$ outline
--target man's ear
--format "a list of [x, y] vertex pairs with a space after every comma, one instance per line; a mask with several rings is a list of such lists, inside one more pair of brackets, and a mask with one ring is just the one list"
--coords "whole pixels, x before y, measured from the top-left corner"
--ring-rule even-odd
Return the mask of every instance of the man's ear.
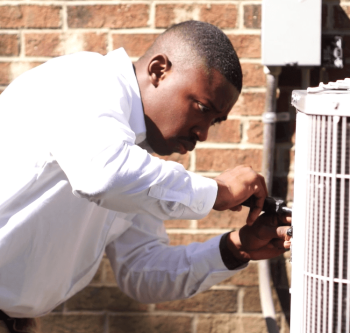
[[166, 55], [164, 54], [158, 54], [154, 56], [153, 56], [150, 61], [148, 67], [148, 72], [149, 78], [154, 87], [158, 87], [160, 81], [164, 79], [166, 75], [166, 73], [170, 70], [172, 65], [170, 61]]

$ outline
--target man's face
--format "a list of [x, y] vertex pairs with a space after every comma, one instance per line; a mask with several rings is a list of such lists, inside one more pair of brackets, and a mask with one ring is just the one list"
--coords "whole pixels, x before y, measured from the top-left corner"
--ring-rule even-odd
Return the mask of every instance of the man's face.
[[239, 93], [235, 87], [221, 74], [217, 70], [212, 71], [209, 81], [209, 76], [202, 68], [193, 68], [183, 72], [169, 70], [166, 74], [157, 87], [151, 87], [151, 92], [143, 101], [147, 132], [147, 140], [154, 151], [160, 155], [169, 155], [175, 152], [183, 154], [194, 149], [197, 141], [205, 141], [207, 138], [209, 127], [226, 119], [228, 114], [239, 97]]

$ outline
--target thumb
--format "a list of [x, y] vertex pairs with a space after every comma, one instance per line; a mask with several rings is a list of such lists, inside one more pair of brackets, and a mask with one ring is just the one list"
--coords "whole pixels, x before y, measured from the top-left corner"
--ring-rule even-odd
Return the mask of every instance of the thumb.
[[278, 238], [286, 241], [288, 241], [292, 238], [287, 234], [288, 229], [290, 229], [290, 226], [280, 226], [278, 227], [277, 228], [276, 233]]
[[287, 235], [287, 230], [291, 227], [287, 226], [269, 226], [265, 225], [261, 227], [259, 231], [259, 238], [262, 239], [273, 239], [277, 238], [282, 240], [289, 241], [291, 237]]

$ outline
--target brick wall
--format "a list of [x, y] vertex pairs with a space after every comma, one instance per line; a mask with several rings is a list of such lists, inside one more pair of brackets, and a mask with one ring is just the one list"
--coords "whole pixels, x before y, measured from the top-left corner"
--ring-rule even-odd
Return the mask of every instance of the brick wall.
[[[212, 128], [207, 142], [199, 144], [195, 151], [183, 156], [175, 154], [169, 158], [185, 165], [188, 169], [212, 178], [225, 169], [244, 163], [251, 165], [260, 172], [262, 155], [262, 125], [261, 116], [264, 110], [265, 90], [265, 79], [260, 61], [260, 38], [261, 0], [222, 1], [218, 0], [198, 1], [161, 1], [146, 0], [140, 1], [58, 0], [54, 1], [38, 0], [1, 0], [0, 5], [0, 92], [19, 74], [54, 57], [82, 50], [98, 52], [104, 54], [122, 45], [135, 61], [162, 31], [171, 25], [188, 19], [202, 20], [217, 25], [225, 31], [234, 45], [241, 60], [244, 76], [244, 87], [240, 98], [225, 123]], [[232, 278], [189, 300], [146, 305], [135, 302], [120, 292], [115, 282], [108, 260], [104, 258], [97, 274], [89, 286], [42, 319], [43, 332], [111, 332], [160, 332], [164, 333], [177, 332], [185, 333], [266, 332], [265, 324], [261, 312], [258, 288], [258, 262], [252, 262], [249, 267]], [[276, 135], [276, 157], [273, 193], [292, 201], [293, 196], [294, 126], [293, 117], [294, 111], [290, 106], [291, 91], [301, 85], [301, 69], [284, 68], [280, 78], [277, 108], [279, 112], [289, 111], [292, 115], [292, 121], [278, 124]], [[201, 221], [165, 221], [173, 245], [201, 241], [243, 225], [247, 210], [240, 213], [214, 211]], [[272, 261], [273, 290], [278, 322], [282, 333], [289, 333], [289, 293], [290, 267], [287, 254]], [[343, 34], [346, 47], [350, 40], [350, 1], [330, 1], [323, 2], [323, 34]], [[317, 85], [321, 76], [326, 81], [349, 76], [350, 49], [345, 48], [346, 67], [342, 70], [323, 70], [315, 67], [311, 73], [312, 84]]]

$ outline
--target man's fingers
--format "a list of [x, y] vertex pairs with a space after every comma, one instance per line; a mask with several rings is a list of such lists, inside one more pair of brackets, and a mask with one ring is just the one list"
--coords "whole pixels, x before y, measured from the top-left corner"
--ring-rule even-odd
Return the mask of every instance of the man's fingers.
[[[258, 236], [261, 240], [278, 239], [285, 241], [289, 241], [291, 237], [289, 236], [288, 236], [287, 232], [290, 227], [288, 226], [276, 226], [270, 225], [262, 224], [258, 226], [257, 225], [258, 231]], [[272, 216], [269, 218], [276, 218], [276, 216]]]
[[265, 180], [265, 179], [262, 175], [258, 174], [258, 176], [260, 179], [260, 183], [262, 184], [264, 192], [265, 192], [265, 196], [269, 195], [268, 194], [267, 186]]
[[271, 240], [270, 244], [274, 245], [272, 246], [278, 249], [285, 249], [284, 242], [285, 244], [285, 241], [280, 239], [275, 239]]
[[287, 234], [288, 229], [290, 229], [290, 227], [288, 226], [281, 226], [277, 228], [276, 232], [279, 239], [282, 239], [286, 241], [290, 241], [291, 237]]
[[259, 216], [261, 212], [262, 208], [263, 207], [256, 206], [255, 207], [250, 209], [247, 219], [246, 224], [247, 222], [247, 225], [251, 226]]
[[273, 258], [282, 254], [286, 251], [284, 248], [278, 248], [274, 246], [272, 246], [266, 245], [258, 250], [252, 251], [250, 253], [250, 259], [255, 260], [268, 259]]
[[279, 225], [291, 225], [292, 219], [292, 217], [283, 215], [279, 215], [278, 217]]
[[283, 246], [284, 246], [285, 249], [290, 249], [291, 245], [291, 241], [285, 241]]
[[268, 194], [266, 185], [264, 177], [259, 174], [257, 174], [257, 183], [254, 187], [254, 194], [253, 192], [254, 198], [254, 207], [251, 207], [251, 209], [247, 218], [247, 223], [248, 225], [252, 225], [256, 219], [257, 219], [261, 212], [266, 198]]

